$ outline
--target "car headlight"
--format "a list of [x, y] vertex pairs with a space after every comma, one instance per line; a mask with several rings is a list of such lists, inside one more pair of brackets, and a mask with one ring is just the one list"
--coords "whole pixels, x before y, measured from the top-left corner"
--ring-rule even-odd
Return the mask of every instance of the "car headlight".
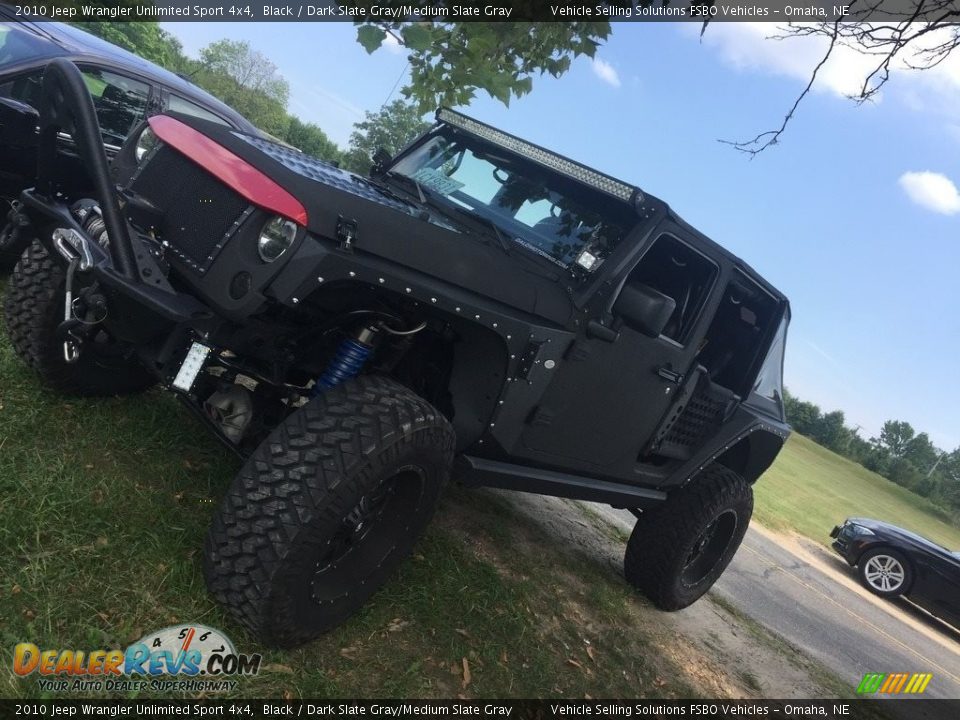
[[869, 528], [855, 523], [851, 523], [852, 528], [855, 530], [856, 534], [870, 536], [872, 536], [876, 534]]
[[297, 224], [280, 216], [268, 220], [261, 231], [258, 242], [258, 252], [261, 259], [267, 263], [273, 262], [291, 247], [295, 239], [297, 231]]
[[137, 139], [135, 149], [135, 156], [138, 163], [157, 145], [157, 137], [148, 124], [140, 134]]

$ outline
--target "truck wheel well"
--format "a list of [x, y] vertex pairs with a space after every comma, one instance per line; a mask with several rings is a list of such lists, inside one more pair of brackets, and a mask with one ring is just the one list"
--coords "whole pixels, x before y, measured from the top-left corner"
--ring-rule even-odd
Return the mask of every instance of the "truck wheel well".
[[773, 433], [762, 430], [756, 430], [739, 441], [720, 456], [716, 461], [739, 474], [752, 484], [770, 467], [783, 445], [783, 439]]

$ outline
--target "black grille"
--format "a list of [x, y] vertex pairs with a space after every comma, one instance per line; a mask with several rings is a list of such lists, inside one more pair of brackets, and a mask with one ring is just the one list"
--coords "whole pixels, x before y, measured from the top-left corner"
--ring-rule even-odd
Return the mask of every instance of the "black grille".
[[686, 459], [719, 429], [732, 405], [738, 398], [734, 393], [713, 383], [703, 375], [697, 383], [696, 388], [686, 403], [674, 409], [674, 417], [670, 418], [662, 430], [656, 444], [655, 452], [660, 455], [680, 459]]
[[228, 236], [235, 228], [235, 224], [247, 211], [249, 204], [245, 199], [187, 158], [168, 146], [157, 151], [133, 180], [132, 189], [155, 205], [162, 213], [162, 221], [159, 229], [161, 239], [169, 243], [173, 251], [183, 260], [200, 272], [204, 272]]

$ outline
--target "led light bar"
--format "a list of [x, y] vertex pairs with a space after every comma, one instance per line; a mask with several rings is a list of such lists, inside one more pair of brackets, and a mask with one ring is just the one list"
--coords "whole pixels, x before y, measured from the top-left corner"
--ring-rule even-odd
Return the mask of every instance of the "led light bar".
[[172, 384], [176, 388], [184, 392], [190, 391], [206, 360], [210, 352], [210, 348], [199, 343], [193, 342]]
[[474, 135], [502, 146], [542, 165], [562, 173], [626, 202], [630, 202], [636, 198], [642, 198], [642, 192], [637, 188], [564, 157], [444, 107], [437, 111], [436, 120], [466, 131]]

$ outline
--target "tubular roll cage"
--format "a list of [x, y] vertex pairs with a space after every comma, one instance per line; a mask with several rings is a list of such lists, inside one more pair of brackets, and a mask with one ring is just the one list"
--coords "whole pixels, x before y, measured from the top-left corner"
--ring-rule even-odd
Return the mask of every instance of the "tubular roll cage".
[[[118, 289], [168, 320], [197, 324], [213, 318], [211, 312], [192, 297], [176, 293], [169, 285], [150, 253], [134, 245], [129, 226], [125, 220], [119, 195], [111, 180], [99, 125], [91, 96], [77, 66], [69, 60], [58, 58], [49, 62], [44, 71], [39, 116], [39, 139], [36, 186], [21, 193], [24, 205], [35, 210], [42, 219], [36, 223], [41, 237], [69, 238], [67, 242], [57, 242], [57, 251], [75, 251], [86, 261], [81, 268], [90, 271], [108, 287]], [[73, 140], [81, 161], [89, 174], [95, 198], [99, 204], [109, 241], [107, 249], [90, 238], [65, 205], [57, 199], [57, 158], [59, 133], [68, 134]]]

